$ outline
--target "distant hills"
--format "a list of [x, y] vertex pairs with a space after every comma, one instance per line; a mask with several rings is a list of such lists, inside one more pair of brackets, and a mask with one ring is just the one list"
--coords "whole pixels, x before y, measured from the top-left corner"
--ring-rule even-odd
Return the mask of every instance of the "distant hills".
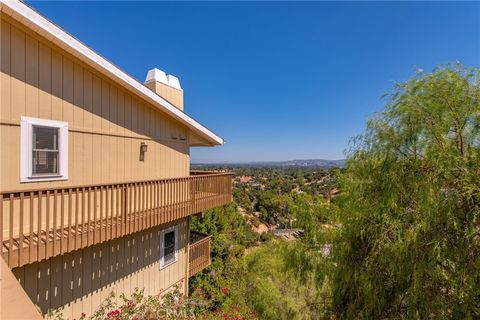
[[276, 161], [264, 161], [244, 162], [240, 162], [208, 163], [192, 163], [192, 167], [199, 166], [223, 166], [246, 167], [319, 167], [326, 168], [339, 167], [343, 167], [345, 163], [345, 159], [332, 160], [320, 159], [300, 159], [298, 160]]

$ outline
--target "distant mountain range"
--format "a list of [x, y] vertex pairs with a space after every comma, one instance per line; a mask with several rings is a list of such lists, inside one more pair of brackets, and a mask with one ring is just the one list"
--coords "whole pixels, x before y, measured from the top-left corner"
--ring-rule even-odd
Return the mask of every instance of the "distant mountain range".
[[192, 163], [192, 166], [225, 166], [248, 167], [321, 167], [326, 168], [339, 167], [343, 167], [345, 163], [345, 159], [332, 160], [320, 159], [298, 159], [300, 160], [276, 161], [264, 161], [242, 162], [207, 163]]

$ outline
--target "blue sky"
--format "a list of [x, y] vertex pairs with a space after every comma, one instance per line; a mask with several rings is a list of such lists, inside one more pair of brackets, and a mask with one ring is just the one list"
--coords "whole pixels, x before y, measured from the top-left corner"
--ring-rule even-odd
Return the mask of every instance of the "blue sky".
[[192, 162], [220, 162], [319, 158], [330, 159], [343, 158], [351, 137], [361, 133], [369, 116], [382, 109], [384, 102], [381, 98], [398, 81], [405, 81], [418, 67], [428, 71], [440, 64], [459, 61], [466, 66], [480, 66], [480, 3], [427, 2], [305, 2], [301, 3], [277, 2], [221, 2], [195, 3], [177, 2], [30, 2], [33, 7], [124, 70], [143, 82], [148, 68], [157, 67], [180, 78], [185, 96], [185, 111], [226, 140], [225, 146], [210, 148], [192, 148]]

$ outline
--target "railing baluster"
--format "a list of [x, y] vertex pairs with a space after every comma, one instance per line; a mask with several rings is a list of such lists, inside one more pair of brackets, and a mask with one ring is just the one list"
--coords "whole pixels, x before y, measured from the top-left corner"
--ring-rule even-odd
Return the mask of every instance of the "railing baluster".
[[163, 222], [163, 221], [164, 213], [163, 215], [164, 209], [165, 200], [164, 187], [164, 181], [160, 181], [159, 186], [159, 222], [157, 223], [162, 224]]
[[179, 194], [178, 187], [178, 179], [174, 179], [173, 184], [174, 189], [173, 200], [174, 208], [173, 212], [173, 216], [172, 220], [174, 220], [178, 219], [178, 211], [179, 205], [178, 192]]
[[130, 204], [130, 194], [128, 188], [128, 184], [124, 184], [123, 187], [122, 194], [123, 198], [122, 203], [122, 224], [125, 225], [121, 228], [123, 229], [122, 236], [126, 234], [128, 234], [128, 229], [129, 231], [127, 216]]
[[133, 233], [134, 232], [138, 231], [138, 218], [137, 199], [137, 189], [135, 185], [133, 184], [132, 183], [133, 192], [134, 190], [133, 203], [133, 211], [132, 213], [134, 221]]
[[79, 237], [79, 212], [79, 189], [77, 188], [75, 188], [75, 218], [73, 232], [74, 230], [74, 250], [78, 249], [79, 247], [78, 243]]
[[140, 184], [140, 191], [139, 193], [140, 197], [139, 202], [141, 206], [141, 209], [139, 210], [141, 213], [141, 217], [139, 230], [144, 230], [146, 212], [145, 207], [145, 194], [146, 196], [145, 187], [145, 183], [143, 182], [141, 183]]
[[171, 200], [171, 185], [170, 180], [171, 179], [167, 180], [165, 184], [166, 192], [166, 205], [164, 215], [165, 215], [164, 222], [166, 222], [170, 220], [171, 206], [170, 208]]
[[126, 223], [127, 227], [127, 232], [125, 233], [129, 234], [131, 229], [130, 223], [131, 225], [131, 219], [130, 215], [133, 198], [132, 200], [132, 191], [129, 184], [127, 184], [126, 189], [126, 193], [127, 197], [126, 198], [127, 202], [125, 218]]
[[94, 210], [93, 229], [93, 243], [96, 244], [97, 242], [97, 234], [96, 230], [98, 229], [97, 220], [97, 187], [94, 187], [93, 189], [94, 201], [93, 199], [94, 206]]
[[172, 179], [171, 186], [171, 212], [169, 221], [172, 221], [176, 219], [176, 180], [174, 179]]
[[38, 242], [37, 249], [37, 259], [40, 260], [42, 259], [41, 253], [42, 251], [42, 225], [42, 191], [38, 191], [38, 204], [37, 229], [37, 244]]
[[146, 228], [146, 223], [147, 223], [146, 219], [148, 214], [147, 205], [146, 207], [147, 197], [147, 193], [148, 195], [147, 188], [147, 183], [143, 182], [142, 185], [142, 213], [143, 211], [142, 218], [142, 226], [141, 228], [142, 230]]
[[178, 219], [178, 206], [179, 208], [178, 201], [178, 179], [174, 179], [173, 184], [173, 190], [174, 188], [173, 195], [173, 207], [174, 205], [173, 215], [171, 221]]
[[126, 233], [124, 234], [129, 234], [130, 232], [130, 226], [129, 215], [131, 203], [131, 191], [129, 187], [129, 184], [127, 184], [125, 190], [125, 195], [126, 193], [125, 200], [126, 205], [125, 210], [125, 215]]
[[[20, 199], [19, 230], [19, 249], [18, 264], [19, 266], [23, 265], [24, 245], [24, 233], [23, 229], [24, 211], [24, 194], [22, 191], [20, 194]], [[2, 242], [2, 251], [3, 249], [3, 238], [1, 238]], [[1, 204], [3, 207], [3, 202], [0, 202], [0, 206]]]
[[85, 207], [85, 188], [82, 187], [81, 190], [81, 214], [81, 221], [80, 240], [81, 244], [80, 247], [83, 247], [85, 242], [86, 237], [85, 236], [85, 216], [86, 212]]
[[46, 219], [45, 236], [46, 240], [45, 249], [45, 258], [47, 259], [51, 256], [50, 253], [50, 243], [49, 245], [50, 239], [50, 192], [48, 189], [46, 192], [46, 199], [45, 197], [46, 205]]
[[57, 253], [57, 249], [58, 245], [57, 240], [57, 209], [58, 211], [57, 202], [57, 190], [54, 190], [53, 195], [53, 240], [52, 249], [53, 255], [56, 255]]
[[128, 204], [126, 208], [126, 216], [127, 230], [127, 234], [130, 234], [132, 231], [132, 225], [131, 227], [132, 221], [132, 217], [133, 219], [131, 212], [132, 212], [133, 200], [133, 189], [132, 189], [130, 184], [127, 184], [127, 190], [126, 188]]
[[143, 201], [144, 193], [143, 191], [144, 187], [142, 182], [138, 184], [138, 227], [137, 231], [139, 231], [143, 229], [143, 222], [144, 214]]
[[146, 223], [146, 228], [150, 228], [152, 225], [151, 219], [152, 217], [152, 202], [151, 204], [152, 198], [151, 193], [152, 191], [151, 182], [148, 182], [146, 183], [147, 187], [146, 207], [147, 207], [146, 209], [148, 213]]
[[180, 178], [176, 181], [178, 181], [178, 193], [177, 191], [178, 199], [178, 212], [177, 219], [183, 217], [183, 211], [182, 206], [183, 208], [182, 186], [182, 179]]
[[29, 225], [29, 261], [30, 263], [34, 261], [33, 253], [34, 253], [33, 236], [33, 222], [34, 218], [33, 213], [33, 192], [30, 192], [29, 195], [30, 214]]
[[60, 221], [60, 227], [61, 231], [60, 238], [60, 253], [62, 254], [65, 252], [64, 247], [64, 242], [65, 244], [64, 237], [65, 239], [64, 230], [65, 223], [64, 214], [65, 210], [63, 209], [65, 208], [64, 204], [65, 200], [64, 201], [65, 196], [64, 189], [62, 189], [60, 194], [61, 198]]
[[118, 221], [119, 215], [120, 203], [120, 199], [119, 194], [121, 190], [121, 185], [116, 185], [112, 190], [112, 213], [115, 212], [112, 215], [112, 239], [118, 237], [119, 235], [118, 225], [119, 219]]
[[109, 239], [113, 239], [114, 237], [114, 216], [115, 206], [114, 197], [116, 192], [114, 191], [117, 190], [117, 186], [112, 186], [110, 190], [110, 202], [111, 206], [110, 219], [110, 232]]
[[144, 229], [148, 228], [150, 227], [149, 223], [151, 223], [149, 221], [151, 213], [150, 212], [150, 208], [149, 201], [151, 201], [150, 194], [150, 184], [149, 182], [145, 182], [145, 194], [144, 198], [145, 214], [145, 222]]
[[197, 213], [199, 212], [198, 209], [197, 192], [198, 186], [198, 177], [194, 177], [193, 184], [193, 193], [194, 209], [193, 213]]
[[168, 191], [167, 186], [168, 184], [166, 180], [162, 181], [162, 190], [163, 194], [162, 205], [163, 206], [162, 210], [162, 214], [161, 223], [165, 223], [167, 216], [168, 197]]
[[151, 214], [150, 223], [150, 227], [152, 227], [156, 225], [156, 185], [155, 181], [151, 182], [150, 183], [150, 210]]
[[91, 189], [89, 186], [87, 189], [88, 200], [87, 217], [87, 223], [86, 228], [87, 226], [87, 244], [90, 245], [93, 243], [93, 242], [90, 235], [90, 231], [91, 215]]
[[122, 216], [123, 211], [123, 207], [124, 199], [123, 195], [124, 191], [123, 185], [119, 184], [116, 190], [116, 202], [117, 200], [116, 207], [116, 220], [115, 218], [116, 224], [116, 232], [115, 230], [116, 237], [119, 237], [123, 235], [122, 231], [123, 219], [123, 214]]
[[180, 178], [180, 214], [182, 218], [185, 216], [185, 201], [184, 192], [185, 194], [184, 185], [184, 179], [182, 178]]
[[158, 181], [155, 181], [154, 184], [154, 203], [155, 201], [154, 208], [154, 224], [155, 226], [159, 224], [158, 217], [159, 208], [159, 204], [158, 199], [159, 199], [158, 192], [158, 185], [159, 187]]
[[142, 224], [141, 228], [142, 230], [146, 228], [146, 219], [148, 215], [148, 212], [146, 206], [147, 199], [146, 198], [148, 193], [147, 190], [147, 183], [143, 182], [142, 185], [142, 213], [143, 211], [142, 220]]
[[109, 240], [110, 238], [109, 231], [111, 231], [111, 225], [109, 228], [109, 213], [111, 214], [109, 210], [110, 208], [109, 202], [110, 204], [109, 197], [109, 186], [106, 186], [105, 189], [105, 232], [104, 241]]
[[104, 223], [104, 213], [105, 213], [103, 209], [104, 197], [104, 190], [103, 186], [100, 186], [100, 208], [99, 213], [100, 217], [99, 236], [99, 242], [101, 242], [105, 240]]
[[72, 238], [71, 240], [72, 222], [72, 196], [71, 198], [72, 193], [72, 189], [68, 189], [68, 218], [67, 241], [67, 252], [71, 250], [72, 244], [71, 246]]
[[11, 264], [13, 263], [13, 251], [14, 253], [13, 246], [13, 230], [14, 222], [13, 224], [14, 210], [14, 193], [10, 194], [9, 205], [9, 225], [10, 223], [9, 230], [9, 234], [8, 259], [8, 263]]
[[183, 178], [183, 199], [184, 217], [188, 216], [190, 208], [189, 207], [189, 193], [188, 178]]

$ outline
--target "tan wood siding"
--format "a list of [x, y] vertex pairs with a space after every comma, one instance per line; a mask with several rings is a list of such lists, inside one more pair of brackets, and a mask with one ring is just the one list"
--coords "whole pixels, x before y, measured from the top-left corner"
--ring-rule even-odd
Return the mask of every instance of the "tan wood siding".
[[[1, 34], [1, 82], [0, 140], [2, 156], [0, 190], [13, 189], [30, 189], [35, 187], [91, 184], [188, 176], [189, 163], [188, 136], [187, 128], [116, 85], [111, 81], [29, 30], [25, 29], [17, 23], [2, 14]], [[69, 181], [44, 182], [23, 184], [19, 184], [20, 149], [20, 132], [19, 125], [21, 116], [26, 116], [65, 121], [69, 123]], [[148, 149], [143, 162], [139, 160], [139, 148], [142, 141], [148, 143]]]
[[114, 292], [117, 297], [123, 293], [128, 296], [137, 288], [144, 289], [146, 295], [157, 295], [169, 288], [176, 283], [183, 280], [182, 287], [186, 282], [187, 252], [187, 219], [175, 222], [179, 224], [179, 243], [178, 262], [160, 270], [160, 231], [173, 224], [169, 224], [145, 230], [117, 239], [109, 241], [80, 250], [65, 254], [18, 268], [13, 269], [14, 274], [33, 302], [38, 305], [44, 314], [50, 309], [63, 308], [63, 313], [66, 319], [78, 318], [83, 311], [89, 316], [110, 293]]

